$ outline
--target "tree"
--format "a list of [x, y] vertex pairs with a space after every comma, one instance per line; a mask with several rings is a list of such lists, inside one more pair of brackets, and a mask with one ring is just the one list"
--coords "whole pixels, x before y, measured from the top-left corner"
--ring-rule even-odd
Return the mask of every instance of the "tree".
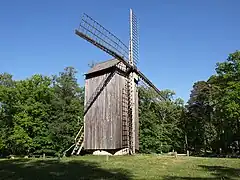
[[53, 84], [54, 96], [51, 103], [52, 107], [51, 121], [52, 121], [50, 126], [51, 132], [51, 137], [53, 141], [56, 153], [61, 153], [72, 144], [75, 136], [78, 131], [83, 124], [84, 96], [84, 89], [79, 87], [76, 77], [75, 78], [77, 71], [71, 67], [67, 67], [64, 72], [61, 72], [59, 76], [54, 76]]
[[12, 79], [12, 77], [11, 75], [7, 73], [2, 73], [4, 74], [0, 74], [0, 131], [1, 135], [0, 140], [0, 153], [5, 153], [7, 148], [8, 148], [7, 139], [7, 138], [9, 135], [12, 127], [12, 123], [13, 115], [15, 111], [14, 102], [15, 104], [15, 88], [14, 90], [15, 83]]
[[167, 152], [172, 149], [183, 150], [183, 136], [182, 132], [180, 128], [180, 119], [182, 118], [183, 102], [182, 100], [178, 99], [174, 102], [172, 98], [175, 93], [169, 90], [162, 91], [162, 95], [168, 100], [163, 102], [159, 95], [156, 94], [153, 90], [143, 86], [139, 87], [139, 88], [139, 98], [140, 136], [140, 148], [141, 152], [150, 153], [158, 153]]
[[218, 147], [222, 149], [226, 153], [233, 150], [229, 146], [235, 146], [239, 151], [240, 147], [240, 106], [240, 51], [236, 51], [228, 56], [227, 60], [221, 63], [217, 63], [216, 72], [218, 73], [210, 78], [209, 81], [216, 87], [217, 91], [214, 96], [215, 104], [214, 108], [215, 110], [215, 115], [217, 120], [218, 126], [219, 140]]
[[206, 153], [207, 150], [212, 150], [212, 144], [214, 141], [216, 137], [216, 132], [214, 124], [212, 117], [213, 110], [211, 106], [211, 101], [212, 101], [211, 97], [212, 89], [211, 85], [207, 82], [203, 81], [198, 81], [200, 82], [196, 82], [193, 86], [193, 90], [191, 92], [187, 107], [187, 119], [185, 127], [186, 129], [189, 145], [189, 148], [195, 152], [196, 153], [200, 153], [202, 149]]
[[14, 105], [15, 109], [16, 109], [13, 115], [12, 133], [9, 137], [9, 141], [11, 148], [12, 153], [17, 154], [37, 153], [44, 152], [48, 147], [51, 143], [49, 137], [48, 125], [50, 120], [49, 116], [50, 112], [50, 101], [52, 96], [52, 92], [50, 87], [51, 83], [51, 79], [40, 75], [35, 75], [28, 79], [16, 82], [15, 89], [15, 95], [16, 101]]
[[200, 81], [194, 84], [187, 107], [187, 118], [186, 129], [190, 146], [194, 151], [198, 152], [202, 149], [220, 153], [227, 153], [232, 152], [234, 148], [239, 151], [240, 139], [240, 91], [240, 52], [236, 51], [235, 53], [230, 54], [225, 62], [217, 63], [216, 74], [210, 77], [207, 82], [203, 81]]

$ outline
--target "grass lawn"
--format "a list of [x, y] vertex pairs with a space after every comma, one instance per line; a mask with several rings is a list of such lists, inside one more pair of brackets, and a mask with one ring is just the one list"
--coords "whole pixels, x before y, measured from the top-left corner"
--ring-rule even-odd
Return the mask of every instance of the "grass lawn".
[[65, 158], [60, 160], [54, 159], [47, 159], [43, 160], [39, 159], [15, 159], [11, 160], [5, 159], [0, 160], [0, 179], [7, 180], [17, 179], [18, 180], [33, 180], [42, 179], [46, 180], [53, 179], [67, 179], [71, 180], [82, 179], [119, 179], [117, 180], [144, 179], [182, 180], [186, 179], [201, 180], [231, 180], [240, 179], [240, 159], [227, 159], [207, 158], [185, 157], [177, 157], [179, 158], [162, 156], [144, 155], [137, 155], [135, 156], [125, 156], [111, 157], [107, 160], [105, 156], [89, 156]]

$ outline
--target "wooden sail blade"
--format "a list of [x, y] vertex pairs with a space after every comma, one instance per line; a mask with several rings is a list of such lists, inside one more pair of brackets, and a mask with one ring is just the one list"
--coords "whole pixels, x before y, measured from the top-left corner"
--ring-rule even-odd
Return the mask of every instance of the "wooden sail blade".
[[74, 32], [78, 35], [94, 45], [103, 50], [112, 56], [113, 56], [121, 60], [129, 61], [128, 60], [128, 56], [129, 51], [128, 46], [127, 46], [118, 38], [105, 28], [96, 21], [86, 14], [84, 14], [78, 29]]
[[106, 44], [108, 43], [103, 41], [105, 40], [100, 40], [104, 42], [105, 43], [99, 43], [99, 41], [97, 41], [92, 38], [86, 34], [85, 34], [80, 31], [76, 29], [75, 32], [75, 34], [86, 40], [95, 46], [104, 51], [110, 55], [116, 58], [122, 62], [129, 67], [131, 67], [129, 63], [127, 61], [124, 56], [122, 56], [115, 51], [111, 49], [104, 45], [105, 44]]
[[132, 64], [136, 66], [138, 64], [139, 60], [139, 29], [138, 20], [136, 16], [133, 12], [131, 8], [130, 11], [130, 47], [129, 51], [130, 57], [129, 61], [131, 65]]

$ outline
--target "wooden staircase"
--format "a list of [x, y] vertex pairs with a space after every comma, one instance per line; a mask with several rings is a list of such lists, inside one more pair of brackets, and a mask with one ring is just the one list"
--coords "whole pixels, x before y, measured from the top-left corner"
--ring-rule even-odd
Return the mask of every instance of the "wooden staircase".
[[64, 151], [63, 156], [66, 156], [67, 152], [71, 150], [74, 146], [74, 148], [71, 154], [72, 155], [79, 155], [83, 147], [84, 143], [84, 138], [83, 125], [78, 132], [74, 140], [75, 142], [74, 144], [70, 146], [67, 150]]
[[128, 80], [128, 92], [129, 90], [128, 97], [128, 104], [129, 102], [128, 109], [128, 120], [129, 136], [129, 154], [134, 154], [135, 152], [135, 144], [134, 140], [135, 141], [134, 137], [135, 135], [133, 127], [134, 123], [132, 122], [134, 121], [133, 112], [134, 107], [133, 102], [134, 91], [133, 88], [134, 85], [133, 74], [131, 74], [129, 79]]
[[133, 141], [135, 140], [133, 136], [134, 136], [133, 129], [133, 118], [132, 114], [133, 104], [132, 105], [133, 97], [133, 91], [132, 87], [133, 85], [130, 79], [126, 78], [125, 81], [125, 88], [123, 89], [122, 98], [122, 145], [124, 148], [128, 148], [128, 153], [131, 154], [135, 153], [135, 146]]
[[79, 155], [83, 147], [84, 143], [84, 137], [83, 126], [82, 126], [76, 136], [74, 140], [75, 140], [75, 145], [73, 150], [71, 154], [72, 155]]
[[128, 80], [127, 78], [125, 82], [125, 86], [122, 90], [122, 147], [127, 148], [129, 148], [129, 121], [128, 123], [129, 119], [129, 94], [128, 89], [129, 91], [128, 86]]

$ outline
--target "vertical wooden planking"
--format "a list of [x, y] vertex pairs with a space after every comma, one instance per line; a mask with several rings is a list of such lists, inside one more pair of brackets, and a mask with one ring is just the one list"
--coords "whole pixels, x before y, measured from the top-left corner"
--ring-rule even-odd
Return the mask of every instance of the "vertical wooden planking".
[[105, 119], [106, 115], [106, 103], [107, 103], [105, 99], [106, 97], [106, 88], [105, 88], [102, 93], [102, 104], [101, 108], [102, 112], [100, 116], [101, 116], [101, 122], [99, 122], [99, 138], [100, 146], [99, 144], [100, 149], [103, 149], [105, 140], [104, 132], [106, 117]]
[[[96, 112], [95, 117], [94, 130], [95, 128], [95, 144], [94, 149], [98, 149], [102, 146], [100, 145], [101, 143], [101, 139], [100, 139], [102, 135], [102, 133], [99, 129], [99, 126], [101, 126], [102, 120], [102, 115], [101, 117], [102, 112], [102, 108], [103, 104], [102, 103], [102, 99], [104, 98], [104, 94], [101, 93], [96, 101], [96, 105], [97, 105], [95, 109]], [[105, 74], [103, 75], [98, 77], [99, 85], [105, 78]]]
[[138, 98], [139, 100], [138, 96], [138, 92], [137, 83], [136, 86], [136, 91], [135, 96], [136, 94], [135, 101], [135, 109], [136, 107], [135, 114], [136, 112], [135, 119], [136, 117], [135, 124], [135, 146], [136, 150], [139, 150], [139, 107]]
[[[97, 132], [97, 128], [96, 127], [98, 126], [96, 126], [98, 122], [99, 118], [98, 117], [98, 105], [99, 101], [97, 99], [94, 104], [95, 104], [95, 108], [93, 110], [94, 118], [92, 119], [92, 123], [94, 135], [93, 147], [95, 150], [98, 146], [97, 136], [98, 136]], [[98, 79], [96, 76], [95, 80], [96, 78], [96, 84], [100, 84], [102, 77], [101, 75]], [[100, 98], [101, 100], [101, 94], [98, 98], [98, 99]]]
[[[88, 149], [96, 148], [98, 140], [96, 139], [100, 136], [98, 136], [98, 131], [96, 128], [98, 123], [98, 119], [97, 118], [100, 113], [99, 110], [99, 105], [98, 101], [95, 101], [92, 106], [84, 117], [85, 123], [84, 123], [86, 127], [84, 127], [85, 131], [85, 148]], [[88, 99], [89, 99], [96, 89], [96, 88], [100, 83], [103, 78], [100, 76], [96, 77], [93, 77], [89, 79], [85, 80], [87, 81], [87, 87], [85, 87], [85, 99], [86, 97], [85, 104]]]
[[[115, 74], [93, 104], [87, 113], [84, 118], [85, 132], [85, 141], [84, 149], [117, 149], [123, 147], [123, 130], [122, 126], [123, 116], [122, 101], [123, 97], [122, 90], [125, 86], [125, 77], [119, 74]], [[85, 97], [87, 101], [94, 92], [98, 86], [110, 73], [105, 73], [104, 75], [100, 75], [86, 80], [88, 83], [85, 88]]]
[[113, 115], [113, 111], [115, 102], [113, 100], [113, 93], [114, 95], [113, 85], [114, 77], [109, 84], [111, 85], [109, 86], [110, 90], [108, 91], [110, 91], [109, 96], [110, 94], [110, 103], [109, 112], [110, 110], [109, 115], [109, 131], [110, 129], [108, 146], [111, 150], [112, 149], [114, 148], [112, 141], [113, 139], [113, 122], [112, 124], [113, 120], [112, 122]]
[[[84, 147], [88, 147], [88, 143], [87, 145], [88, 139], [88, 129], [87, 120], [86, 122], [87, 118], [88, 117], [84, 116]], [[89, 86], [88, 85], [88, 81], [86, 78], [85, 83], [85, 90], [84, 103], [84, 107], [86, 103], [88, 99], [87, 100], [88, 96], [88, 92]]]
[[116, 107], [115, 111], [116, 115], [116, 122], [114, 128], [114, 132], [116, 135], [116, 148], [119, 148], [120, 147], [120, 143], [121, 133], [120, 135], [121, 129], [120, 120], [119, 116], [120, 108], [119, 93], [120, 89], [119, 84], [120, 77], [119, 74], [116, 74], [116, 80], [115, 85], [116, 83], [115, 90], [116, 94], [115, 95]]
[[[86, 115], [88, 128], [88, 148], [91, 148], [92, 136], [91, 137], [92, 132], [91, 125], [91, 121], [92, 109], [90, 109], [87, 113]], [[88, 94], [88, 99], [87, 97], [88, 101], [90, 97], [92, 92], [92, 85], [93, 79], [89, 79], [88, 81], [89, 83]]]
[[[92, 125], [92, 120], [94, 116], [93, 113], [94, 113], [93, 108], [94, 110], [95, 103], [93, 103], [92, 107], [90, 109], [91, 111], [89, 113], [89, 120], [88, 118], [90, 125], [89, 123], [90, 133], [90, 139], [89, 137], [90, 143], [89, 143], [90, 145], [90, 149], [93, 149], [93, 145], [94, 137], [93, 139], [94, 134]], [[95, 79], [96, 79], [95, 77], [91, 79], [90, 95], [90, 97], [93, 92], [93, 88], [96, 88], [93, 86], [95, 83]]]
[[119, 137], [120, 135], [119, 139], [120, 139], [119, 143], [119, 147], [122, 148], [122, 140], [123, 142], [122, 135], [122, 111], [123, 113], [122, 106], [122, 93], [121, 80], [121, 76], [119, 76], [118, 85], [118, 112], [119, 110], [118, 114], [119, 118], [118, 117], [119, 121], [118, 119], [119, 123]]
[[[97, 101], [98, 105], [98, 111], [96, 115], [97, 117], [97, 121], [95, 125], [96, 129], [96, 144], [97, 144], [95, 148], [101, 148], [101, 135], [102, 137], [101, 128], [100, 128], [103, 118], [102, 120], [103, 107], [102, 109], [103, 105], [102, 102], [104, 94], [103, 93], [102, 91], [98, 98], [99, 99], [102, 101], [97, 100], [99, 101]], [[101, 80], [102, 82], [102, 79]]]
[[123, 141], [123, 112], [124, 114], [123, 110], [124, 112], [123, 105], [123, 96], [125, 85], [125, 79], [122, 75], [120, 78], [120, 91], [121, 89], [120, 94], [120, 103], [121, 101], [120, 110], [121, 108], [120, 113], [120, 120], [121, 132], [120, 130], [121, 136], [121, 147], [119, 148], [123, 148], [123, 144], [124, 146]]
[[104, 98], [105, 100], [105, 111], [103, 129], [103, 137], [104, 141], [103, 144], [103, 148], [104, 150], [107, 144], [107, 140], [108, 136], [107, 138], [108, 128], [108, 120], [109, 122], [108, 117], [108, 108], [109, 104], [108, 95], [108, 89], [109, 83], [108, 85], [105, 89], [106, 93]]
[[[98, 126], [99, 130], [99, 139], [98, 137], [99, 143], [99, 148], [101, 149], [103, 148], [104, 136], [103, 134], [105, 118], [105, 94], [106, 94], [105, 91], [106, 87], [102, 92], [101, 97], [101, 101], [103, 101], [99, 103], [103, 103], [101, 105], [101, 114], [99, 114], [100, 118], [99, 118], [100, 120], [98, 125], [99, 127]], [[107, 75], [104, 75], [104, 79], [105, 77]]]
[[108, 146], [111, 150], [113, 147], [112, 141], [113, 137], [113, 130], [112, 115], [114, 107], [113, 95], [114, 93], [113, 86], [113, 82], [114, 78], [110, 81], [109, 85], [109, 89], [110, 93], [109, 92], [110, 97], [110, 101], [109, 114], [109, 137]]
[[[90, 149], [91, 147], [91, 140], [92, 142], [91, 137], [91, 132], [92, 134], [91, 129], [91, 121], [90, 123], [92, 110], [91, 108], [87, 113], [86, 116], [87, 120], [88, 132], [88, 144], [87, 142], [88, 146], [89, 147], [86, 147]], [[88, 95], [88, 99], [90, 98], [92, 86], [92, 80], [94, 79], [90, 79], [88, 80], [89, 82]]]
[[119, 74], [116, 74], [115, 77], [115, 82], [114, 82], [115, 84], [114, 89], [115, 93], [114, 94], [115, 108], [113, 113], [114, 123], [113, 122], [114, 127], [113, 131], [114, 135], [114, 142], [116, 150], [118, 147], [119, 149], [119, 140], [120, 136], [119, 134], [120, 130], [119, 121], [119, 102], [118, 98], [119, 90]]
[[109, 146], [106, 145], [108, 145], [109, 135], [109, 119], [110, 121], [109, 117], [109, 113], [110, 109], [109, 111], [110, 103], [109, 96], [110, 92], [109, 89], [110, 81], [106, 88], [106, 95], [105, 99], [107, 103], [106, 104], [106, 108], [105, 106], [106, 111], [105, 118], [106, 119], [104, 125], [104, 130], [103, 128], [104, 134], [104, 144], [103, 148], [105, 149]]
[[107, 119], [106, 124], [106, 130], [105, 128], [106, 134], [105, 132], [106, 136], [105, 135], [106, 139], [106, 144], [104, 144], [104, 148], [109, 148], [109, 143], [110, 143], [109, 141], [111, 132], [110, 128], [111, 128], [110, 120], [111, 106], [111, 101], [109, 100], [111, 100], [110, 96], [111, 98], [111, 93], [110, 82], [107, 87], [107, 104], [108, 104], [107, 108], [106, 121]]
[[[99, 123], [99, 143], [100, 141], [99, 146], [100, 148], [104, 148], [104, 142], [106, 138], [106, 136], [104, 134], [104, 129], [106, 128], [104, 128], [106, 120], [105, 116], [106, 112], [105, 114], [106, 104], [105, 98], [106, 94], [106, 88], [107, 88], [106, 86], [101, 95], [101, 99], [100, 100], [102, 112], [101, 113], [99, 116], [101, 117]], [[103, 79], [104, 79], [110, 74], [108, 73], [104, 75], [103, 74]]]
[[[92, 137], [92, 144], [91, 146], [94, 150], [95, 148], [96, 143], [95, 140], [95, 132], [96, 134], [95, 128], [95, 124], [97, 119], [96, 118], [96, 109], [97, 101], [95, 101], [92, 106], [92, 111], [91, 115], [92, 113], [91, 121]], [[93, 85], [97, 87], [98, 81], [100, 78], [96, 77], [94, 77], [94, 81], [91, 83], [95, 84]], [[92, 93], [93, 95], [94, 91], [93, 89], [91, 93]]]
[[116, 104], [115, 111], [116, 115], [115, 122], [115, 130], [114, 128], [115, 136], [115, 148], [122, 148], [122, 119], [121, 119], [123, 111], [122, 110], [122, 89], [123, 87], [121, 82], [122, 82], [123, 77], [121, 75], [117, 74], [116, 79], [115, 85], [116, 83], [115, 90], [116, 93], [115, 98]]
[[[91, 141], [92, 143], [91, 137], [92, 139], [91, 135], [92, 131], [91, 133], [91, 124], [90, 120], [91, 120], [92, 109], [90, 109], [90, 110], [87, 114], [86, 118], [87, 118], [88, 133], [88, 148], [91, 148]], [[88, 101], [91, 95], [92, 85], [92, 83], [93, 79], [89, 79], [88, 81], [89, 83], [88, 94], [88, 99], [87, 97]]]
[[112, 104], [111, 121], [111, 130], [112, 128], [111, 135], [111, 143], [112, 149], [116, 149], [117, 134], [116, 132], [117, 120], [116, 107], [117, 103], [116, 98], [116, 92], [117, 94], [116, 90], [117, 86], [116, 82], [117, 78], [117, 74], [116, 73], [113, 79], [112, 80], [112, 84], [111, 82], [112, 88], [112, 101], [111, 99]]
[[[101, 120], [99, 115], [100, 113], [99, 108], [100, 100], [102, 99], [102, 95], [101, 93], [96, 101], [96, 106], [94, 110], [95, 112], [94, 123], [93, 121], [94, 129], [95, 136], [94, 141], [95, 141], [94, 144], [94, 149], [95, 149], [99, 148], [99, 144], [98, 137], [99, 137], [98, 130], [97, 130], [99, 122], [101, 122]], [[99, 76], [97, 79], [98, 83], [99, 85], [103, 79], [103, 76]]]

